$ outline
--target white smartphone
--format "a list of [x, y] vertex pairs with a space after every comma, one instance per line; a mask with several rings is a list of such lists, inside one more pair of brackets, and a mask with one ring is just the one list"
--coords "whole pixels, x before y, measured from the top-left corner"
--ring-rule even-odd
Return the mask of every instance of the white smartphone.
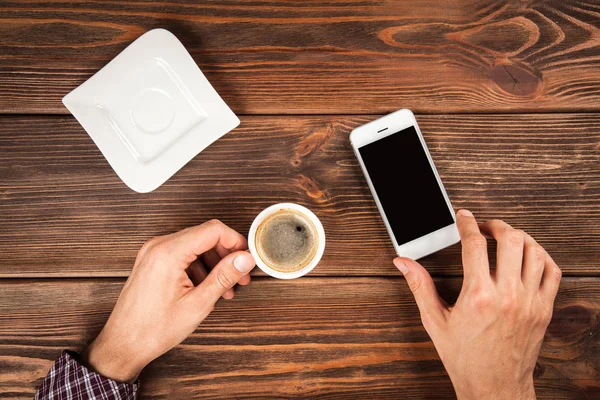
[[460, 238], [456, 225], [456, 216], [430, 155], [413, 113], [409, 110], [403, 109], [359, 127], [351, 132], [350, 141], [385, 225], [398, 255], [415, 259], [421, 258], [458, 242]]

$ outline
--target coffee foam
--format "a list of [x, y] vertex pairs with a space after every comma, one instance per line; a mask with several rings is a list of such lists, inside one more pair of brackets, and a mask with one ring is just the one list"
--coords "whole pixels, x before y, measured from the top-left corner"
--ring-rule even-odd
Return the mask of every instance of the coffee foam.
[[310, 263], [317, 251], [318, 245], [317, 231], [311, 220], [296, 210], [282, 209], [267, 217], [259, 226], [256, 233], [255, 244], [260, 258], [272, 269], [282, 272], [292, 272], [300, 270]]

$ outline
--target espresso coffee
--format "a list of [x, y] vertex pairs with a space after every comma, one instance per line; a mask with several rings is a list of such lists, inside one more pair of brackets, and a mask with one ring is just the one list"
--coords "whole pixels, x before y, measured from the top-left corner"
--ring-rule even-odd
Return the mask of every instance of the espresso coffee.
[[309, 218], [300, 212], [290, 209], [282, 209], [266, 217], [257, 228], [255, 239], [255, 244], [258, 255], [264, 263], [274, 270], [282, 272], [295, 272], [307, 266], [316, 255], [318, 247], [318, 234], [316, 228]]

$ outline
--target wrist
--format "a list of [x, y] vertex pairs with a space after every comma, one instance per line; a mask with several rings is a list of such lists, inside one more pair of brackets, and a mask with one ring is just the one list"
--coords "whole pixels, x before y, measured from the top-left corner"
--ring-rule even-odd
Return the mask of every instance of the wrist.
[[525, 383], [512, 385], [489, 385], [489, 387], [481, 387], [481, 385], [461, 388], [455, 385], [455, 391], [458, 400], [472, 400], [485, 398], [491, 400], [517, 399], [530, 400], [535, 400], [536, 398], [533, 382], [533, 378], [530, 381]]
[[112, 344], [104, 339], [101, 334], [82, 352], [81, 359], [82, 363], [95, 372], [105, 377], [113, 380], [119, 382], [133, 383], [146, 365], [140, 362], [121, 346]]

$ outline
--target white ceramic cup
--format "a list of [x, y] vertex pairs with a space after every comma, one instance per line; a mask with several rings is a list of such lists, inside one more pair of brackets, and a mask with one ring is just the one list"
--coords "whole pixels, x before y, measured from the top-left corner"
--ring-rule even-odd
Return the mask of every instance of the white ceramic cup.
[[[305, 207], [294, 203], [280, 203], [271, 206], [262, 211], [254, 220], [249, 231], [248, 239], [249, 249], [255, 260], [258, 267], [270, 276], [281, 279], [294, 279], [308, 274], [319, 262], [324, 252], [325, 246], [325, 233], [322, 224], [316, 215], [311, 211]], [[266, 218], [281, 210], [291, 210], [296, 211], [306, 216], [312, 223], [316, 229], [317, 233], [318, 245], [317, 250], [312, 260], [303, 268], [299, 270], [291, 272], [283, 272], [272, 269], [259, 257], [255, 242], [257, 229]]]

